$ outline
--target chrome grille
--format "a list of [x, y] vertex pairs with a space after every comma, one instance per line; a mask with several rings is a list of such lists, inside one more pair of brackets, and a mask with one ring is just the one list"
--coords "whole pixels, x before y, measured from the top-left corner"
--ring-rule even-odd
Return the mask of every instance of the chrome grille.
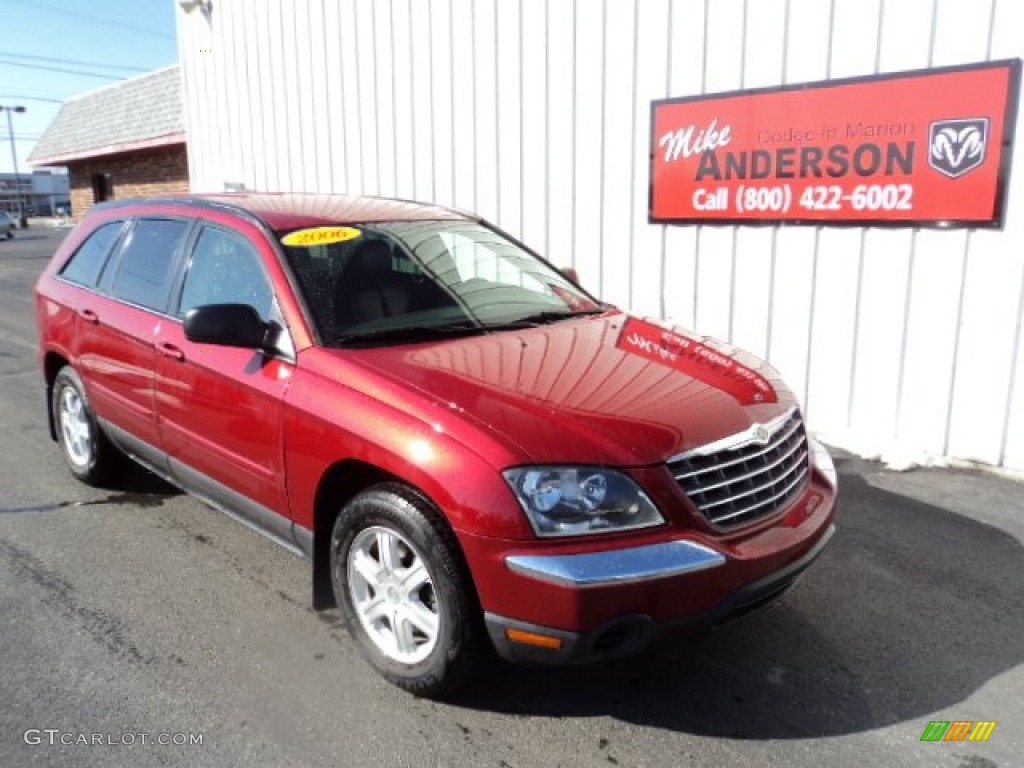
[[724, 527], [740, 525], [772, 514], [782, 508], [798, 494], [806, 481], [809, 468], [807, 439], [799, 413], [795, 408], [766, 425], [757, 425], [746, 431], [709, 445], [689, 451], [669, 460], [668, 466], [681, 487], [710, 523]]

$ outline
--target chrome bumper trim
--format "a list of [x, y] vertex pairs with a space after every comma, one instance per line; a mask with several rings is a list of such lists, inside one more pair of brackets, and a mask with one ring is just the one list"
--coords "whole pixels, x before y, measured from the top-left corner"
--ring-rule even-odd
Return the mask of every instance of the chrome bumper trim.
[[510, 555], [505, 558], [506, 564], [512, 571], [563, 586], [582, 588], [627, 584], [682, 575], [724, 565], [726, 559], [722, 554], [708, 547], [692, 541], [673, 541], [637, 547], [600, 552], [565, 555]]

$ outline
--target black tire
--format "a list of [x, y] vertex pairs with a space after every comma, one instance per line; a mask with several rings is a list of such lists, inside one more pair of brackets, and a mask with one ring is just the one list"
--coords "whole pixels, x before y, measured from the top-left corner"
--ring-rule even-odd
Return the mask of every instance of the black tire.
[[[84, 483], [95, 486], [101, 486], [120, 474], [124, 467], [124, 457], [116, 447], [111, 444], [98, 425], [79, 376], [71, 366], [65, 366], [58, 372], [53, 385], [51, 405], [58, 440], [64, 460], [73, 476]], [[75, 419], [76, 410], [67, 405], [76, 401], [81, 406], [80, 419]], [[74, 437], [77, 433], [82, 437], [77, 443]]]
[[[371, 664], [391, 683], [416, 696], [438, 698], [457, 690], [482, 660], [482, 616], [474, 590], [455, 538], [433, 505], [412, 489], [394, 482], [373, 486], [352, 499], [341, 511], [334, 524], [331, 541], [330, 564], [334, 591], [345, 625]], [[403, 586], [397, 583], [392, 596], [391, 576], [379, 576], [386, 569], [381, 565], [376, 582], [363, 578], [358, 570], [350, 574], [350, 564], [361, 558], [372, 558], [372, 551], [360, 548], [383, 532], [397, 536], [395, 553], [406, 570], [395, 569], [394, 573], [413, 573], [417, 557], [425, 567], [429, 580], [414, 597], [401, 594]], [[431, 644], [429, 633], [419, 631], [412, 618], [405, 620], [397, 613], [401, 605], [415, 605], [417, 610], [427, 607], [438, 620]], [[362, 590], [364, 600], [379, 600], [384, 610], [393, 610], [391, 617], [380, 617], [380, 628], [369, 628], [355, 605]], [[399, 632], [394, 628], [396, 615], [405, 636], [415, 644], [409, 655], [424, 654], [423, 658], [401, 660], [399, 647], [392, 653], [385, 648], [388, 631], [392, 632], [397, 646]], [[377, 543], [379, 559], [384, 562]]]

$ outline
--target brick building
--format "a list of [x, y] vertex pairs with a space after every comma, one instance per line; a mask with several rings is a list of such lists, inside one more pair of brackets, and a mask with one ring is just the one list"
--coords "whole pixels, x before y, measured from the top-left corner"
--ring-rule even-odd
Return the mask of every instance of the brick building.
[[68, 166], [72, 214], [78, 218], [93, 204], [104, 200], [189, 192], [189, 180], [181, 92], [181, 75], [178, 65], [168, 67], [75, 97], [65, 103], [28, 158], [31, 166]]

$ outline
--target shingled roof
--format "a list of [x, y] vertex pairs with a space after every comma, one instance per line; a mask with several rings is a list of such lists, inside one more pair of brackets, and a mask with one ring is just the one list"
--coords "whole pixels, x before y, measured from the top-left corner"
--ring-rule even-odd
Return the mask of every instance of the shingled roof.
[[177, 64], [75, 97], [65, 102], [26, 160], [31, 166], [60, 165], [76, 160], [171, 144], [179, 144], [185, 141], [180, 69]]

